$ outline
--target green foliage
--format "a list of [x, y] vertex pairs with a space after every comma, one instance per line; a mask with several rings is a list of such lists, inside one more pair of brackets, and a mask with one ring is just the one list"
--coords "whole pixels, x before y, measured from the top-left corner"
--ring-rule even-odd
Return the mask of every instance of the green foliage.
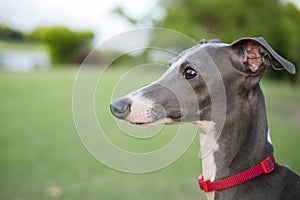
[[[231, 42], [239, 38], [248, 36], [252, 37], [263, 36], [271, 45], [275, 49], [284, 57], [300, 67], [300, 58], [297, 52], [300, 52], [300, 42], [299, 38], [300, 32], [300, 12], [298, 8], [291, 3], [283, 3], [279, 0], [255, 0], [251, 1], [235, 0], [217, 0], [205, 1], [183, 0], [174, 0], [168, 2], [162, 1], [161, 6], [165, 8], [167, 14], [163, 19], [165, 27], [174, 29], [185, 33], [198, 40], [204, 37], [213, 38], [219, 38], [224, 41]], [[281, 77], [285, 76], [291, 78], [287, 73], [279, 73], [270, 69], [272, 77]]]
[[14, 29], [7, 26], [3, 25], [0, 24], [0, 39], [2, 40], [6, 40], [23, 41], [25, 39], [24, 34], [20, 31]]
[[[253, 0], [249, 1], [243, 0], [211, 0], [207, 1], [203, 0], [160, 0], [158, 5], [165, 13], [160, 20], [154, 20], [153, 25], [172, 29], [184, 33], [198, 41], [203, 38], [209, 39], [218, 38], [225, 42], [229, 43], [241, 37], [252, 37], [263, 36], [277, 52], [295, 64], [300, 70], [300, 56], [298, 55], [300, 51], [300, 10], [293, 4], [285, 1], [277, 0]], [[273, 77], [283, 77], [291, 79], [294, 77], [284, 73], [279, 73], [271, 69], [269, 74]], [[138, 24], [137, 20], [133, 20], [130, 16], [125, 16], [124, 11], [117, 12], [123, 17], [128, 18]], [[139, 19], [144, 21], [144, 18]], [[154, 8], [153, 12], [156, 12]]]
[[118, 6], [114, 8], [112, 12], [122, 16], [128, 21], [133, 24], [136, 24], [140, 21], [138, 20], [137, 20], [131, 17], [125, 13], [122, 7]]
[[93, 32], [88, 31], [84, 31], [76, 32], [69, 29], [65, 27], [59, 26], [52, 27], [40, 27], [36, 29], [31, 33], [29, 37], [39, 40], [43, 42], [48, 45], [53, 63], [59, 63], [78, 62], [82, 62], [85, 56], [81, 55], [83, 50], [84, 50], [88, 47], [91, 40], [94, 36]]

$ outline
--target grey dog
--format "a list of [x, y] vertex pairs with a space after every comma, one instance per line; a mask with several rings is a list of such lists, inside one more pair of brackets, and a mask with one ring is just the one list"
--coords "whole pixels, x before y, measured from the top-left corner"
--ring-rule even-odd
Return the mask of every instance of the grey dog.
[[[203, 40], [195, 46], [183, 52], [177, 57], [170, 61], [170, 67], [160, 79], [155, 82], [111, 103], [111, 113], [118, 118], [139, 125], [147, 125], [163, 123], [167, 124], [189, 122], [195, 123], [199, 126], [200, 139], [210, 136], [216, 143], [202, 160], [203, 170], [203, 176], [199, 182], [200, 186], [206, 193], [208, 198], [216, 200], [221, 199], [231, 200], [240, 199], [246, 200], [285, 199], [295, 200], [300, 199], [300, 176], [288, 168], [277, 164], [273, 156], [273, 145], [268, 137], [269, 131], [267, 121], [264, 97], [259, 84], [269, 65], [276, 69], [285, 69], [292, 74], [296, 73], [294, 65], [276, 53], [263, 38], [258, 38], [242, 38], [230, 44], [226, 44], [216, 40]], [[212, 109], [224, 104], [224, 100], [218, 102], [213, 105], [211, 96], [218, 96], [220, 88], [216, 86], [220, 79], [224, 86], [225, 98], [224, 114], [224, 121], [220, 130], [218, 115], [214, 116]], [[253, 175], [246, 174], [252, 170], [258, 174]], [[240, 179], [233, 181], [234, 177]]]

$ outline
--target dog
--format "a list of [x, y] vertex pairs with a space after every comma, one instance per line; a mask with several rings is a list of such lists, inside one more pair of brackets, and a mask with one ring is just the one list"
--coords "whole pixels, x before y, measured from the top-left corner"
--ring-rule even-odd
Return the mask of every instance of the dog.
[[[263, 37], [254, 38], [246, 37], [229, 44], [223, 43], [218, 40], [201, 40], [197, 45], [183, 52], [169, 63], [170, 67], [158, 80], [151, 84], [112, 102], [110, 108], [113, 115], [118, 118], [137, 125], [167, 124], [191, 122], [197, 124], [200, 134], [202, 156], [203, 173], [198, 179], [200, 187], [207, 195], [208, 199], [219, 200], [234, 200], [238, 199], [249, 200], [257, 199], [262, 200], [268, 199], [273, 200], [278, 199], [293, 200], [300, 199], [300, 176], [288, 168], [278, 164], [273, 155], [273, 146], [269, 138], [269, 134], [264, 97], [259, 84], [269, 65], [276, 69], [284, 69], [295, 75], [295, 66], [275, 52]], [[208, 149], [204, 140], [211, 141]]]

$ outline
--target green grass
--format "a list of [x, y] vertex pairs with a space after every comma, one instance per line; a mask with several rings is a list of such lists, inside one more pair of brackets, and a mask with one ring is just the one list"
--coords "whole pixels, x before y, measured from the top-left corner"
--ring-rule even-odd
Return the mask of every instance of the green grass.
[[12, 50], [16, 51], [21, 50], [25, 51], [32, 50], [41, 51], [39, 50], [47, 51], [47, 47], [44, 45], [40, 43], [28, 42], [16, 42], [12, 41], [0, 40], [0, 52], [10, 50]]
[[[15, 73], [0, 71], [0, 172], [0, 199], [10, 199], [14, 200], [25, 199], [106, 199], [110, 200], [119, 199], [130, 200], [139, 199], [160, 199], [164, 200], [173, 199], [205, 199], [203, 194], [197, 187], [197, 177], [201, 171], [201, 164], [198, 159], [199, 143], [197, 137], [187, 152], [180, 159], [170, 166], [155, 172], [146, 174], [129, 174], [116, 171], [105, 166], [92, 157], [81, 142], [77, 134], [73, 120], [72, 109], [72, 93], [76, 70], [56, 70], [45, 72]], [[298, 144], [300, 137], [300, 88], [280, 83], [264, 81], [262, 85], [266, 97], [270, 129], [277, 158], [281, 163], [286, 164], [300, 173], [300, 165]], [[110, 139], [120, 147], [133, 151], [150, 151], [162, 146], [173, 137], [174, 128], [167, 128], [164, 135], [159, 135], [146, 139], [135, 139], [117, 131], [112, 117], [109, 113], [108, 105], [112, 95], [111, 91], [123, 69], [111, 69], [102, 80], [102, 91], [97, 90], [96, 99], [100, 106], [96, 106], [97, 114], [106, 131], [111, 132]], [[158, 76], [158, 72], [149, 71], [143, 75], [132, 81], [148, 82]], [[127, 86], [114, 96], [117, 96], [131, 89]]]
[[269, 124], [270, 131], [272, 140], [275, 147], [275, 155], [280, 163], [287, 165], [299, 173], [300, 171], [300, 161], [299, 156], [300, 150], [296, 147], [299, 143], [300, 139], [300, 87], [298, 86], [280, 82], [272, 81], [264, 81], [261, 85], [265, 96], [267, 108], [267, 113]]

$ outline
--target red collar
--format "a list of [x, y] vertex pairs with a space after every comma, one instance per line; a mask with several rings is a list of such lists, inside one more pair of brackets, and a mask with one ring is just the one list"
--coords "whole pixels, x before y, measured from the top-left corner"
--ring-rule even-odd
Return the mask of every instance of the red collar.
[[204, 180], [203, 174], [199, 176], [198, 181], [200, 187], [204, 192], [208, 192], [222, 190], [238, 185], [255, 178], [263, 174], [267, 174], [271, 173], [274, 169], [275, 159], [273, 155], [271, 155], [263, 160], [257, 165], [238, 174], [219, 180], [217, 180], [212, 182], [209, 180]]

